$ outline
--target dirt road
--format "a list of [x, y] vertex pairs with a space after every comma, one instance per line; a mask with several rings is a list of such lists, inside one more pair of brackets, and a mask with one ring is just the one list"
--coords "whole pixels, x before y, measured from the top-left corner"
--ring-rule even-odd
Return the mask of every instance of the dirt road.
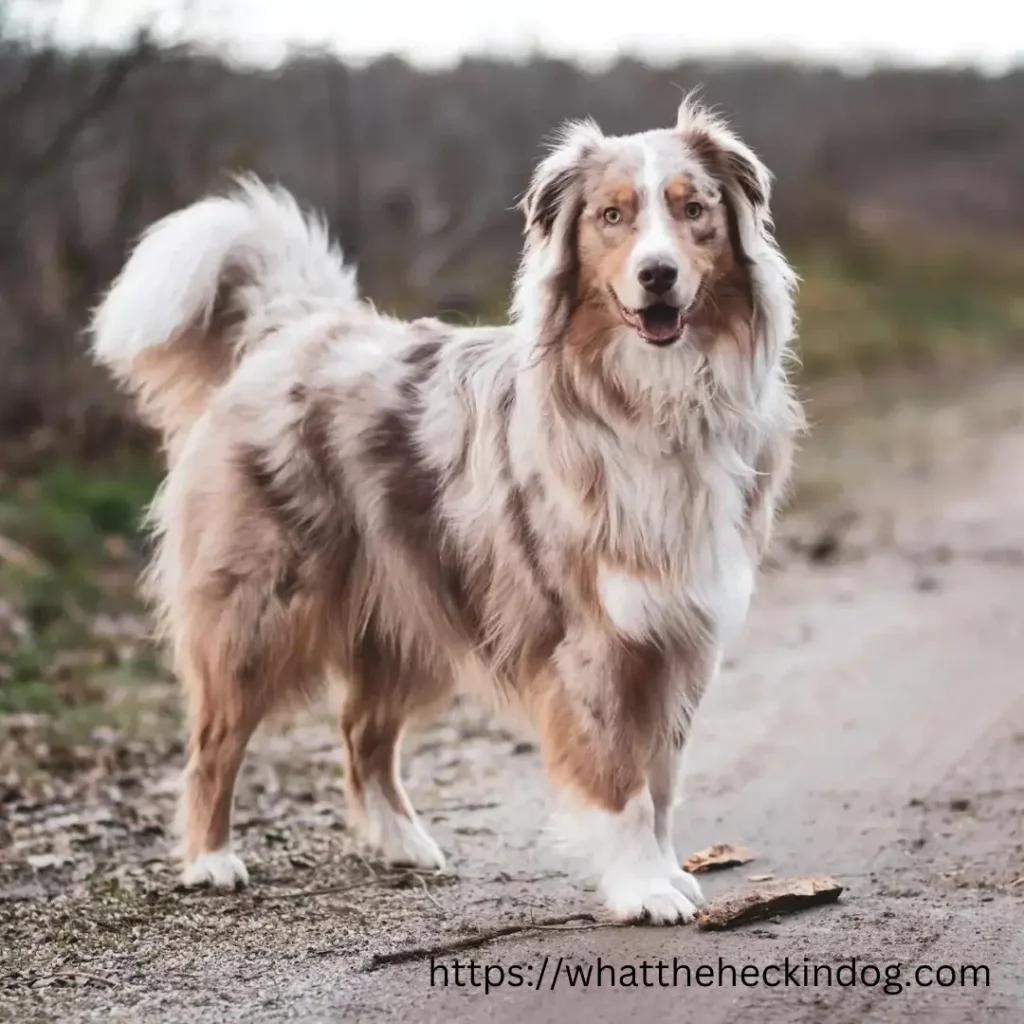
[[[172, 879], [160, 859], [167, 841], [153, 821], [168, 808], [176, 754], [111, 769], [117, 800], [100, 786], [64, 795], [80, 818], [113, 809], [97, 839], [48, 848], [87, 851], [46, 871], [10, 864], [0, 878], [0, 925], [20, 948], [0, 986], [0, 1019], [223, 1022], [434, 1021], [554, 1021], [847, 1022], [1024, 1021], [1024, 438], [1012, 431], [969, 454], [951, 477], [901, 484], [865, 501], [861, 520], [825, 562], [781, 545], [781, 565], [763, 580], [744, 642], [702, 710], [690, 750], [686, 802], [677, 822], [678, 847], [689, 852], [718, 841], [741, 843], [757, 854], [750, 865], [707, 877], [710, 895], [747, 885], [750, 874], [830, 873], [847, 887], [839, 904], [725, 933], [576, 924], [502, 938], [457, 956], [491, 967], [492, 990], [484, 993], [482, 967], [456, 985], [449, 953], [449, 986], [426, 959], [365, 972], [371, 954], [442, 943], [486, 929], [598, 908], [544, 836], [549, 806], [536, 752], [480, 715], [462, 708], [414, 741], [410, 791], [451, 861], [448, 875], [437, 880], [391, 872], [362, 860], [343, 819], [334, 734], [321, 719], [259, 742], [243, 779], [238, 823], [255, 888], [238, 897], [168, 892]], [[668, 981], [678, 965], [710, 965], [711, 985], [662, 987], [655, 965], [644, 980], [640, 964], [665, 961]], [[855, 985], [800, 984], [804, 965], [847, 963], [857, 957]], [[733, 984], [730, 971], [784, 963], [799, 971], [776, 986]], [[620, 985], [570, 983], [569, 970], [599, 963], [613, 966]], [[22, 809], [24, 843], [45, 816], [63, 812]], [[636, 965], [636, 988], [620, 971]]]

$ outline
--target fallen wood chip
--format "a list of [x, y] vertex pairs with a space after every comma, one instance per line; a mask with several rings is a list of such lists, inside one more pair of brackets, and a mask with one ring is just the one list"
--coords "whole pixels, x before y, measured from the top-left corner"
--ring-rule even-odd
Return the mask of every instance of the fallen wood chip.
[[697, 920], [701, 929], [723, 929], [780, 914], [795, 912], [804, 908], [837, 901], [844, 887], [829, 876], [810, 876], [768, 883], [748, 891], [729, 894], [719, 898], [698, 913]]
[[734, 867], [747, 863], [754, 858], [745, 849], [728, 844], [722, 843], [690, 855], [684, 862], [683, 866], [686, 871], [692, 873], [702, 873]]

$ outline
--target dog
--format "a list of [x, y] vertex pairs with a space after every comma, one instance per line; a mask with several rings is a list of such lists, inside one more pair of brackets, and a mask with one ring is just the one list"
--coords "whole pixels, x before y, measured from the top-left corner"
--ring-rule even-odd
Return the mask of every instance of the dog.
[[180, 813], [185, 884], [232, 887], [249, 881], [230, 843], [233, 788], [248, 740], [265, 717], [330, 685], [340, 694], [347, 797], [369, 843], [389, 862], [441, 869], [445, 859], [411, 807], [400, 780], [399, 745], [407, 724], [441, 709], [458, 691], [483, 694], [524, 711], [537, 731], [547, 773], [565, 804], [565, 834], [591, 858], [607, 906], [617, 918], [686, 923], [704, 901], [698, 883], [679, 865], [671, 832], [680, 758], [698, 703], [744, 619], [804, 419], [786, 375], [794, 324], [795, 277], [773, 239], [767, 167], [715, 114], [687, 98], [673, 127], [611, 138], [590, 121], [567, 124], [537, 167], [522, 201], [526, 237], [508, 326], [453, 327], [433, 318], [401, 323], [359, 298], [355, 278], [321, 224], [286, 192], [250, 177], [165, 218], [145, 232], [92, 318], [91, 345], [164, 438], [169, 472], [150, 512], [158, 546], [146, 582], [187, 698], [191, 726]]

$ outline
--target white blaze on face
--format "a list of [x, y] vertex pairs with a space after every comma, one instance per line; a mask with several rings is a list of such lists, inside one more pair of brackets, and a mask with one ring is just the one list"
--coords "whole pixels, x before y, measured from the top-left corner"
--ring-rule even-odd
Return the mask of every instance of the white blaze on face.
[[680, 262], [677, 239], [674, 232], [673, 219], [666, 199], [666, 187], [669, 176], [667, 162], [655, 146], [648, 143], [642, 145], [643, 162], [641, 166], [639, 188], [641, 195], [640, 231], [627, 265], [626, 271], [631, 290], [635, 288], [638, 299], [634, 305], [641, 305], [642, 290], [637, 280], [640, 269], [646, 262], [665, 262], [678, 266]]

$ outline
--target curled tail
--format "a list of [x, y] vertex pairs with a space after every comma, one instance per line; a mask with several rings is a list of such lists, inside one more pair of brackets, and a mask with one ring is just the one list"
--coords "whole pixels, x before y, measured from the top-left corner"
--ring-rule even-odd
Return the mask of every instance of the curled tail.
[[261, 344], [273, 344], [276, 329], [310, 312], [356, 306], [358, 299], [354, 271], [346, 267], [319, 220], [304, 215], [286, 190], [267, 187], [254, 178], [243, 178], [231, 196], [207, 198], [157, 221], [143, 236], [94, 315], [91, 327], [92, 351], [137, 398], [142, 416], [160, 430], [171, 449], [203, 412], [213, 392], [225, 382], [245, 355]]

